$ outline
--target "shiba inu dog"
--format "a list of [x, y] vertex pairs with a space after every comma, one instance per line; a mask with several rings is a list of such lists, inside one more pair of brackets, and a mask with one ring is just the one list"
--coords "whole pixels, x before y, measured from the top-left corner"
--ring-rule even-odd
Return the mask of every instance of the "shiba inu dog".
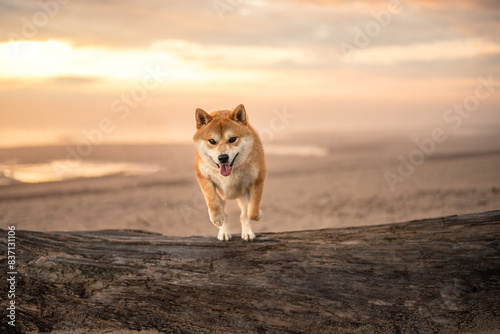
[[218, 239], [222, 241], [231, 239], [228, 223], [228, 216], [225, 210], [226, 200], [236, 199], [241, 210], [240, 222], [242, 227], [241, 238], [247, 241], [252, 240], [256, 237], [251, 228], [250, 221], [259, 221], [264, 214], [260, 209], [260, 203], [263, 191], [266, 170], [263, 146], [258, 134], [248, 121], [248, 117], [243, 105], [239, 105], [233, 110], [223, 110], [214, 112], [210, 114], [200, 108], [196, 109], [195, 115], [197, 131], [193, 138], [196, 149], [196, 154], [194, 166], [196, 175], [207, 204], [210, 218], [213, 224], [219, 228]]

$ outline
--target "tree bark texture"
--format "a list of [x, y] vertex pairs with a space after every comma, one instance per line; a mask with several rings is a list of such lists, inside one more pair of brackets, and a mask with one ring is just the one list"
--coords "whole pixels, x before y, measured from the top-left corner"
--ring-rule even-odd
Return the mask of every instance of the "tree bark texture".
[[[254, 242], [245, 242], [238, 238], [223, 243], [212, 237], [169, 237], [144, 231], [122, 230], [108, 230], [88, 232], [50, 232], [16, 231], [17, 268], [16, 297], [16, 327], [8, 326], [3, 316], [0, 332], [53, 331], [95, 333], [129, 330], [169, 333], [469, 333], [492, 333], [500, 327], [500, 210], [481, 213], [446, 217], [377, 226], [259, 234]], [[7, 279], [7, 255], [5, 250], [1, 255], [2, 281]], [[4, 313], [8, 303], [6, 293], [1, 296]], [[1, 229], [3, 249], [7, 240], [7, 231]]]

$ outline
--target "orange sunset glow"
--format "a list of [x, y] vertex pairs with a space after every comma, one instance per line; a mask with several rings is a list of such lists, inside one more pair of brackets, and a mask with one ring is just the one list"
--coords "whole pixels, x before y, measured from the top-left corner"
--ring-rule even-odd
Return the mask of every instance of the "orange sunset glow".
[[7, 321], [0, 324], [0, 333], [450, 333], [499, 333], [500, 323], [500, 0], [0, 0], [0, 231], [3, 248], [0, 259], [9, 290], [1, 299]]
[[13, 146], [76, 143], [84, 138], [83, 132], [98, 128], [101, 119], [111, 119], [114, 129], [105, 134], [104, 142], [189, 142], [193, 130], [192, 113], [198, 107], [215, 110], [243, 103], [252, 111], [254, 123], [265, 126], [272, 116], [272, 110], [285, 108], [301, 120], [287, 129], [288, 133], [304, 131], [344, 131], [428, 129], [442, 122], [446, 109], [472, 95], [481, 78], [492, 80], [491, 93], [466, 125], [482, 132], [500, 127], [500, 118], [498, 113], [500, 70], [500, 6], [490, 1], [460, 1], [451, 3], [428, 1], [259, 1], [127, 1], [75, 1], [49, 0], [37, 1], [3, 1], [0, 5], [0, 146]]

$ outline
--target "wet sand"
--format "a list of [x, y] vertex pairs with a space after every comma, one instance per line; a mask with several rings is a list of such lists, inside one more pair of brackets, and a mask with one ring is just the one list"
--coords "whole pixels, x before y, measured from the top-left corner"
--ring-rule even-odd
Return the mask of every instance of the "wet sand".
[[[380, 135], [375, 136], [302, 134], [286, 141], [277, 141], [266, 144], [268, 172], [262, 204], [264, 219], [252, 224], [255, 232], [274, 232], [380, 224], [449, 215], [500, 209], [500, 134], [490, 133], [463, 137], [449, 137], [444, 143], [436, 143], [433, 151], [428, 154], [413, 141], [410, 135]], [[125, 162], [153, 164], [160, 167], [158, 172], [137, 176], [114, 175], [97, 178], [82, 178], [68, 181], [30, 184], [20, 183], [0, 187], [0, 227], [15, 225], [17, 229], [41, 231], [74, 231], [112, 229], [127, 229], [146, 230], [172, 236], [217, 235], [217, 229], [210, 223], [205, 203], [196, 181], [192, 167], [194, 150], [191, 144], [170, 145], [119, 145], [95, 146], [85, 160], [104, 162]], [[0, 149], [0, 162], [13, 161], [23, 164], [39, 163], [67, 159], [68, 149], [64, 146]], [[231, 201], [227, 205], [233, 237], [237, 237], [240, 231], [239, 210], [235, 202]]]

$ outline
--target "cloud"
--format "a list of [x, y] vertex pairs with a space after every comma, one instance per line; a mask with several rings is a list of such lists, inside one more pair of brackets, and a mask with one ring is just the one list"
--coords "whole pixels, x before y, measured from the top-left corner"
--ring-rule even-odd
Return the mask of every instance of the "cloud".
[[282, 63], [302, 65], [308, 65], [314, 63], [315, 59], [312, 53], [305, 49], [295, 47], [283, 46], [245, 46], [203, 45], [184, 41], [174, 40], [165, 40], [154, 43], [152, 50], [164, 52], [187, 62], [199, 62], [203, 65], [209, 67], [242, 67], [246, 68], [269, 67]]
[[246, 46], [237, 47], [227, 46], [207, 46], [180, 40], [166, 40], [156, 42], [147, 50], [108, 49], [93, 47], [75, 47], [59, 41], [38, 42], [38, 41], [0, 43], [0, 63], [4, 68], [1, 73], [2, 79], [37, 79], [52, 78], [53, 83], [89, 83], [104, 79], [137, 82], [142, 80], [151, 68], [160, 68], [173, 74], [170, 79], [178, 82], [197, 81], [231, 80], [235, 81], [256, 80], [260, 77], [259, 70], [269, 70], [282, 66], [288, 67], [309, 66], [316, 62], [316, 57], [305, 49], [288, 47]]
[[[200, 19], [201, 12], [196, 6], [203, 6], [203, 1], [192, 1], [190, 6], [186, 6], [182, 1], [170, 2], [155, 0], [151, 0], [146, 3], [137, 0], [127, 1], [112, 0], [103, 2], [95, 0], [81, 1], [76, 0], [60, 2], [58, 10], [53, 10], [54, 15], [50, 15], [41, 5], [44, 1], [37, 2], [26, 0], [17, 0], [0, 3], [0, 10], [2, 22], [2, 30], [27, 39], [34, 39], [23, 34], [23, 27], [31, 24], [35, 26], [35, 39], [42, 40], [51, 39], [55, 40], [70, 41], [78, 46], [95, 45], [106, 46], [115, 48], [146, 47], [156, 40], [171, 37], [186, 37], [195, 30], [202, 31], [203, 25]], [[39, 19], [47, 12], [49, 19], [45, 22]], [[0, 36], [5, 40], [9, 39], [6, 35]], [[52, 3], [59, 3], [58, 0], [53, 0]], [[214, 13], [212, 19], [217, 20]]]
[[55, 77], [103, 77], [117, 79], [130, 79], [135, 80], [143, 78], [148, 67], [153, 65], [168, 64], [173, 58], [168, 54], [159, 54], [142, 50], [127, 50], [84, 47], [78, 48], [59, 41], [48, 40], [43, 42], [37, 41], [11, 42], [0, 44], [0, 63], [3, 67], [1, 73], [3, 78], [24, 78], [29, 79]]
[[[40, 72], [49, 71], [52, 76], [118, 76], [121, 72], [126, 77], [137, 76], [146, 63], [156, 62], [177, 70], [186, 79], [212, 78], [216, 75], [228, 75], [236, 69], [265, 71], [293, 69], [330, 70], [345, 65], [339, 44], [343, 42], [353, 44], [357, 31], [365, 29], [367, 24], [376, 20], [374, 15], [387, 10], [391, 1], [298, 0], [294, 1], [271, 1], [255, 0], [226, 2], [230, 8], [221, 21], [211, 1], [113, 0], [104, 2], [96, 0], [62, 2], [45, 23], [38, 27], [34, 37], [23, 39], [23, 25], [40, 23], [40, 13], [48, 13], [40, 4], [55, 3], [60, 0], [36, 2], [28, 0], [0, 1], [0, 29], [8, 33], [0, 35], [4, 43], [12, 40], [7, 36], [19, 36], [21, 41], [58, 41], [71, 50], [59, 50], [51, 59], [54, 64], [35, 69]], [[390, 23], [371, 39], [368, 47], [360, 49], [358, 64], [371, 64], [375, 66], [425, 61], [429, 64], [455, 59], [478, 58], [497, 53], [496, 45], [500, 45], [500, 4], [492, 0], [444, 2], [425, 0], [401, 1], [403, 12], [391, 17]], [[21, 65], [20, 73], [35, 72], [33, 68]], [[3, 63], [3, 76], [14, 71]], [[59, 70], [64, 64], [74, 66], [76, 70]], [[69, 54], [79, 61], [69, 61]]]
[[[372, 13], [386, 9], [391, 1], [327, 1], [323, 0], [271, 1], [227, 1], [229, 8], [221, 21], [212, 1], [194, 0], [190, 1], [136, 0], [124, 1], [112, 0], [103, 2], [96, 0], [79, 1], [73, 0], [59, 6], [45, 23], [36, 28], [37, 32], [30, 40], [61, 40], [76, 46], [94, 46], [125, 49], [136, 48], [146, 49], [158, 41], [169, 40], [182, 40], [205, 45], [230, 45], [234, 46], [249, 45], [317, 47], [337, 42], [348, 37], [353, 27], [362, 26], [372, 18]], [[498, 38], [496, 33], [499, 22], [499, 6], [496, 1], [460, 1], [451, 3], [419, 0], [401, 1], [404, 12], [375, 43], [410, 43], [430, 41], [437, 38], [445, 39], [460, 38], [460, 33], [479, 34], [484, 38], [493, 39]], [[10, 36], [17, 36], [23, 39], [23, 27], [27, 24], [44, 23], [40, 18], [45, 11], [38, 2], [28, 0], [0, 1], [0, 29], [7, 33], [0, 35], [0, 40], [6, 41], [11, 40]], [[54, 4], [58, 0], [46, 1]]]
[[87, 77], [65, 76], [61, 76], [59, 77], [54, 77], [52, 81], [57, 84], [70, 85], [84, 85], [88, 84], [101, 82], [102, 80], [101, 78], [93, 77]]
[[373, 47], [366, 50], [361, 50], [352, 55], [354, 62], [375, 65], [389, 65], [400, 62], [404, 63], [411, 62], [436, 62], [461, 59], [474, 58], [490, 55], [500, 54], [500, 44], [484, 41], [480, 39], [466, 39], [462, 40], [438, 41], [430, 43], [406, 45], [404, 46], [395, 46]]
[[413, 5], [432, 8], [449, 8], [453, 7], [474, 8], [486, 8], [490, 9], [493, 8], [500, 9], [500, 4], [495, 0], [475, 0], [477, 1], [463, 0], [453, 1], [453, 3], [434, 0], [384, 0], [362, 1], [358, 1], [352, 2], [344, 0], [294, 0], [299, 3], [306, 3], [324, 6], [339, 6], [349, 4], [358, 7], [362, 7], [363, 5], [374, 4], [378, 6], [382, 4], [397, 3]]

